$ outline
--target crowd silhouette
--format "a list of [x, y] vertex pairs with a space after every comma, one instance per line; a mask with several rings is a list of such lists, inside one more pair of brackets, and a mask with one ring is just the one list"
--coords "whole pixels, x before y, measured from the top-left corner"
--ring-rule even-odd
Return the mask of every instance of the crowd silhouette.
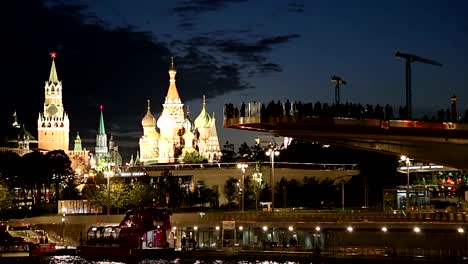
[[[254, 117], [261, 117], [262, 122], [268, 122], [271, 118], [288, 117], [294, 118], [298, 120], [309, 118], [333, 118], [338, 117], [360, 119], [374, 119], [397, 120], [407, 120], [407, 108], [400, 106], [396, 115], [391, 105], [387, 104], [385, 106], [368, 104], [364, 105], [349, 102], [337, 104], [322, 103], [318, 101], [314, 103], [304, 103], [297, 101], [292, 102], [287, 100], [283, 103], [279, 101], [271, 101], [266, 105], [259, 102], [246, 103], [242, 102], [239, 106], [231, 103], [225, 105], [224, 114], [225, 118]], [[466, 110], [463, 116], [459, 115], [454, 108], [450, 109], [440, 109], [435, 115], [431, 116], [426, 115], [419, 119], [412, 118], [411, 120], [453, 122], [468, 122], [468, 110]]]

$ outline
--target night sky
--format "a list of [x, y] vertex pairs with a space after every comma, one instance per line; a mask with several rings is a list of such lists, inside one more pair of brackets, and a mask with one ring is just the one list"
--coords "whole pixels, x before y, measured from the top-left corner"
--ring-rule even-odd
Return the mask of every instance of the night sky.
[[216, 114], [221, 147], [227, 140], [237, 145], [245, 141], [251, 145], [256, 133], [232, 130], [222, 128], [223, 103], [249, 101], [292, 100], [334, 102], [334, 88], [330, 80], [331, 75], [339, 75], [349, 83], [341, 90], [341, 100], [366, 104], [391, 104], [395, 110], [405, 102], [404, 73], [404, 61], [393, 57], [397, 50], [442, 62], [443, 68], [413, 62], [413, 97], [414, 115], [432, 114], [441, 108], [448, 108], [451, 95], [457, 95], [460, 109], [468, 109], [468, 1], [377, 1], [371, 0], [354, 1], [206, 0], [160, 1], [148, 0], [130, 1], [116, 0], [50, 1], [28, 0], [2, 3], [2, 54], [0, 74], [1, 80], [0, 127], [6, 127], [12, 123], [12, 114], [16, 110], [20, 121], [32, 134], [37, 135], [37, 117], [43, 106], [44, 96], [44, 83], [48, 78], [51, 62], [49, 54], [52, 50], [58, 53], [56, 61], [59, 79], [63, 81], [64, 106], [70, 118], [71, 138], [79, 131], [85, 147], [94, 151], [94, 142], [99, 116], [99, 105], [103, 103], [106, 129], [123, 149], [124, 159], [137, 150], [139, 138], [142, 134], [141, 119], [146, 111], [146, 100], [150, 99], [153, 112], [158, 118], [168, 86], [168, 69], [170, 57], [174, 56], [177, 69], [177, 84], [182, 101], [190, 107], [190, 115], [193, 121], [200, 112], [202, 95], [207, 95], [207, 110]]

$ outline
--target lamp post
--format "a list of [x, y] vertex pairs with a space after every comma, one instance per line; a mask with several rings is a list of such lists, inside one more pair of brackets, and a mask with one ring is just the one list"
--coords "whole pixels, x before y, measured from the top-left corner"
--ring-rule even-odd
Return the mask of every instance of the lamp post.
[[107, 169], [107, 176], [106, 174], [107, 182], [107, 215], [110, 215], [110, 207], [111, 203], [110, 194], [110, 178], [112, 173], [111, 170], [111, 166], [113, 166], [116, 164], [108, 162], [110, 163], [106, 163]]
[[67, 208], [63, 207], [62, 206], [61, 212], [62, 210], [62, 220], [61, 218], [62, 224], [62, 242], [64, 246], [65, 243], [64, 235], [65, 231], [65, 224], [66, 216]]
[[271, 189], [272, 187], [271, 194], [271, 211], [274, 212], [274, 180], [275, 182], [274, 173], [274, 157], [279, 155], [279, 151], [278, 148], [274, 147], [270, 147], [270, 148], [265, 154], [270, 157], [271, 169], [270, 179]]
[[245, 199], [244, 201], [245, 184], [245, 170], [248, 166], [249, 165], [244, 163], [240, 163], [236, 165], [240, 170], [241, 168], [242, 174], [241, 191], [241, 211], [244, 212], [244, 207]]
[[409, 210], [410, 206], [410, 200], [409, 189], [410, 185], [409, 174], [410, 174], [409, 169], [411, 162], [409, 158], [403, 155], [400, 159], [401, 162], [405, 162], [405, 163], [407, 170], [407, 178], [406, 195], [406, 210]]

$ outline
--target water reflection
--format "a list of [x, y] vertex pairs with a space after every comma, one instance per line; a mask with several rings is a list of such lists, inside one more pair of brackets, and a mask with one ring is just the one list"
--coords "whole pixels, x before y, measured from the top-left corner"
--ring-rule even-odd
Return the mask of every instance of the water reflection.
[[[18, 259], [6, 262], [8, 263], [22, 263], [61, 264], [125, 264], [125, 262], [105, 261], [88, 261], [78, 256], [51, 256], [47, 257], [38, 258]], [[285, 262], [267, 261], [254, 261], [232, 260], [228, 261], [224, 260], [197, 260], [192, 263], [195, 264], [210, 264], [208, 263], [217, 264], [294, 264], [297, 262], [283, 261]], [[161, 259], [157, 260], [153, 259], [145, 259], [137, 263], [140, 264], [179, 264], [183, 263], [185, 264], [189, 264], [189, 263], [180, 259], [170, 260], [165, 260]], [[2, 258], [2, 263], [4, 263], [3, 260]]]

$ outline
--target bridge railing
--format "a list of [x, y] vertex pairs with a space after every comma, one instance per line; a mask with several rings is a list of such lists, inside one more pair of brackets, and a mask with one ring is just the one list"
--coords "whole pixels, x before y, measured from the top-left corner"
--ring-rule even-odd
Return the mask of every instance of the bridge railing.
[[380, 212], [352, 213], [354, 212], [339, 212], [335, 213], [329, 212], [276, 212], [272, 213], [268, 212], [207, 212], [203, 214], [203, 221], [212, 223], [233, 220], [243, 222], [429, 222], [440, 223], [444, 222], [449, 223], [468, 223], [468, 214], [462, 212], [458, 213], [444, 212], [406, 212], [402, 211]]
[[[242, 123], [274, 123], [280, 120], [290, 118], [294, 120], [301, 120], [313, 118], [335, 118], [357, 120], [385, 120], [391, 121], [390, 123], [378, 124], [383, 126], [388, 125], [395, 127], [401, 126], [405, 128], [408, 124], [404, 122], [394, 122], [397, 121], [424, 121], [424, 123], [434, 121], [439, 124], [444, 128], [454, 126], [453, 123], [468, 123], [468, 109], [463, 118], [458, 118], [458, 113], [450, 113], [440, 110], [432, 117], [425, 116], [419, 119], [413, 118], [409, 120], [406, 116], [406, 111], [400, 108], [398, 116], [393, 114], [393, 108], [387, 104], [385, 107], [378, 105], [373, 106], [368, 104], [364, 106], [360, 104], [351, 103], [337, 104], [322, 104], [319, 102], [311, 103], [291, 102], [287, 101], [283, 103], [279, 101], [274, 103], [273, 101], [268, 104], [264, 104], [260, 102], [252, 102], [237, 104], [227, 103], [224, 107], [224, 125], [229, 125], [231, 119], [242, 119]], [[411, 126], [417, 127], [418, 123], [412, 122]]]

